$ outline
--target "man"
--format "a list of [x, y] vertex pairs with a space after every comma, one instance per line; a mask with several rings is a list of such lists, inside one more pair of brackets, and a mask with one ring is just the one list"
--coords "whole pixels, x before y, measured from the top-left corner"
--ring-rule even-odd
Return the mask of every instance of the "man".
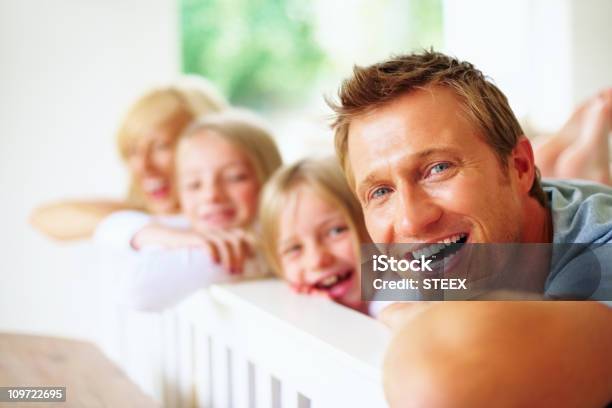
[[[419, 243], [427, 246], [459, 237], [462, 243], [593, 243], [601, 269], [595, 286], [588, 284], [573, 292], [577, 268], [569, 268], [583, 254], [577, 251], [569, 256], [552, 256], [549, 274], [542, 283], [546, 295], [553, 297], [575, 297], [609, 300], [610, 280], [607, 263], [612, 264], [609, 245], [612, 241], [612, 191], [604, 186], [581, 183], [540, 183], [532, 148], [502, 93], [471, 65], [433, 51], [399, 57], [365, 68], [356, 68], [353, 77], [343, 83], [334, 126], [336, 149], [348, 180], [362, 206], [368, 231], [374, 243]], [[396, 331], [385, 363], [385, 388], [392, 407], [555, 406], [599, 407], [612, 400], [612, 311], [596, 302], [448, 302], [427, 306], [395, 305], [384, 316]]]

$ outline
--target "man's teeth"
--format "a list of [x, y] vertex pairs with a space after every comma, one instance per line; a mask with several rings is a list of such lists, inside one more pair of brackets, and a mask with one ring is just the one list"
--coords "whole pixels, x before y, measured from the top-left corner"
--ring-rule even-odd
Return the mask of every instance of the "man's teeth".
[[457, 242], [467, 236], [464, 234], [458, 234], [451, 237], [447, 238], [440, 242], [422, 247], [412, 252], [413, 259], [420, 259], [423, 255], [423, 257], [428, 258], [435, 254], [436, 254], [448, 246]]

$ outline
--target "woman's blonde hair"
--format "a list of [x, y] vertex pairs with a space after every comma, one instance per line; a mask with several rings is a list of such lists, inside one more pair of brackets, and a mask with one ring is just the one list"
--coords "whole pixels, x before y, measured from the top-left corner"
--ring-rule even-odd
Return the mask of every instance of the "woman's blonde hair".
[[218, 136], [235, 146], [249, 158], [261, 186], [263, 186], [270, 177], [282, 164], [282, 158], [274, 140], [261, 118], [248, 111], [234, 108], [201, 117], [189, 125], [179, 137], [179, 144], [197, 135], [207, 131], [212, 131]]
[[[226, 101], [211, 83], [203, 78], [195, 76], [185, 76], [171, 84], [156, 88], [149, 91], [135, 102], [128, 111], [120, 125], [117, 135], [118, 150], [122, 159], [126, 160], [134, 141], [155, 129], [163, 129], [169, 131], [175, 142], [182, 131], [195, 118], [208, 113], [223, 111], [228, 105]], [[144, 197], [137, 184], [131, 180], [128, 196], [128, 201], [135, 207], [144, 207]]]
[[360, 206], [346, 180], [338, 161], [335, 157], [319, 159], [304, 159], [277, 171], [267, 183], [260, 197], [259, 216], [262, 246], [269, 263], [277, 275], [283, 276], [278, 257], [278, 238], [280, 227], [280, 215], [283, 209], [296, 199], [295, 194], [299, 187], [308, 186], [325, 201], [338, 207], [344, 214], [349, 224], [357, 234], [360, 242], [369, 242], [369, 240]]

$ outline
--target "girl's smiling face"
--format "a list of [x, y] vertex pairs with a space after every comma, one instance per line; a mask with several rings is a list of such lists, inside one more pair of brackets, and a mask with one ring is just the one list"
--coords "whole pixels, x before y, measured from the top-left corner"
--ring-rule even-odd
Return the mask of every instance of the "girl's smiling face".
[[177, 154], [177, 169], [180, 200], [183, 212], [195, 230], [215, 228], [224, 229], [248, 227], [254, 220], [256, 214], [260, 184], [250, 160], [245, 153], [214, 131], [206, 130], [180, 142]]
[[335, 205], [321, 198], [319, 193], [307, 185], [301, 185], [291, 192], [293, 199], [281, 211], [278, 237], [277, 254], [283, 275], [299, 292], [322, 294], [350, 307], [357, 308], [361, 305], [358, 259], [356, 253], [357, 235], [344, 213]]

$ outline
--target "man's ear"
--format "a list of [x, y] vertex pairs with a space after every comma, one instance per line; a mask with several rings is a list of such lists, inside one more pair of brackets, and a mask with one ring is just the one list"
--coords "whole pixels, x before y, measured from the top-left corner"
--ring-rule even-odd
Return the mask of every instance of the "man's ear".
[[527, 193], [530, 191], [536, 176], [536, 171], [534, 155], [532, 146], [529, 140], [524, 136], [520, 136], [516, 145], [512, 152], [509, 163], [510, 171], [515, 174], [520, 190]]

